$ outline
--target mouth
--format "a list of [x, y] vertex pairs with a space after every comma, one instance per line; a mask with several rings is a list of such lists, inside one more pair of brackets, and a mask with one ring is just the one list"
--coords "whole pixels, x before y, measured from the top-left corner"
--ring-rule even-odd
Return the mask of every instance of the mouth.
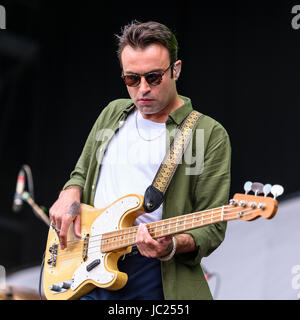
[[138, 99], [138, 102], [142, 104], [148, 104], [152, 102], [153, 101], [155, 101], [153, 99], [145, 98], [140, 98], [142, 99]]

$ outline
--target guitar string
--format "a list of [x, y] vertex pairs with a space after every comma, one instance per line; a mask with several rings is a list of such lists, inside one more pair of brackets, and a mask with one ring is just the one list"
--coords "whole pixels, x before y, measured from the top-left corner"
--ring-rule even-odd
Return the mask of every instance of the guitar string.
[[[234, 207], [230, 210], [239, 209], [235, 212], [225, 213], [223, 213], [223, 217], [224, 215], [226, 216], [231, 215], [240, 211], [239, 207]], [[192, 217], [190, 218], [185, 220], [187, 225], [190, 223], [192, 226], [194, 222], [193, 220], [195, 219]], [[131, 236], [136, 234], [137, 227], [136, 226], [135, 231], [127, 232], [126, 236], [131, 235]], [[208, 217], [210, 218], [201, 219], [202, 224], [205, 221], [211, 221], [212, 219], [212, 217]], [[68, 253], [67, 252], [59, 254], [57, 255], [62, 256], [67, 254], [71, 254], [77, 251], [73, 251]], [[103, 242], [103, 238], [102, 241], [101, 238], [96, 240], [94, 240], [88, 243], [99, 242], [99, 239], [102, 242]], [[167, 225], [177, 224], [177, 221], [172, 221]], [[98, 244], [96, 247], [89, 247], [88, 250], [95, 248], [98, 248]], [[118, 236], [115, 235], [115, 236], [110, 237], [110, 239], [118, 237], [120, 237], [120, 235]], [[214, 216], [217, 212], [220, 216], [220, 212], [215, 211], [213, 214]], [[151, 228], [150, 227], [149, 231], [155, 228], [155, 226]], [[118, 241], [114, 240], [113, 242], [120, 242], [120, 240]], [[102, 243], [100, 245], [101, 246], [106, 245]], [[219, 217], [217, 216], [218, 217], [213, 217], [213, 219], [215, 219]], [[248, 210], [252, 210], [250, 207]], [[189, 222], [189, 220], [192, 220], [192, 222]], [[102, 235], [96, 235], [99, 237]], [[217, 220], [216, 222], [220, 221], [221, 220]], [[244, 211], [245, 212], [246, 212], [245, 208]], [[176, 225], [175, 227], [178, 228]], [[210, 214], [211, 216], [213, 215], [211, 214]], [[174, 228], [174, 226], [173, 227], [170, 228]], [[108, 240], [106, 239], [104, 239], [104, 240]], [[207, 213], [206, 216], [208, 215]]]
[[[75, 250], [75, 251], [67, 253], [59, 254], [58, 255], [62, 261], [67, 260], [70, 258], [65, 256], [67, 256], [72, 254], [72, 258], [75, 258], [74, 253], [80, 252], [80, 254], [77, 254], [77, 256], [82, 254], [82, 250]], [[98, 253], [99, 247], [102, 247], [98, 245], [93, 247], [88, 248], [88, 255], [92, 255], [93, 254]], [[245, 216], [253, 213], [253, 211], [245, 214], [243, 215]], [[89, 251], [92, 249], [97, 249], [97, 251], [91, 252]], [[131, 245], [127, 245], [130, 246], [135, 247], [136, 245], [137, 244], [133, 244]], [[233, 218], [237, 218], [239, 217], [238, 212], [236, 217]], [[219, 221], [215, 221], [215, 223], [220, 221], [218, 220]], [[256, 210], [254, 211], [258, 211], [260, 210]], [[127, 247], [123, 247], [124, 249]], [[116, 248], [113, 250], [117, 249], [119, 248]], [[231, 214], [233, 214], [232, 212]]]
[[[199, 213], [196, 212], [190, 215], [183, 216], [179, 216], [174, 218], [170, 218], [168, 222], [168, 220], [163, 220], [161, 221], [166, 221], [160, 225], [155, 225], [155, 221], [153, 226], [149, 225], [148, 226], [148, 231], [159, 228], [163, 228], [161, 230], [157, 230], [157, 232], [167, 231], [166, 230], [166, 229], [170, 230], [169, 229], [171, 225], [176, 224], [176, 227], [181, 227], [186, 225], [186, 223], [191, 223], [188, 221], [192, 220], [192, 223], [198, 223], [200, 219], [202, 223], [204, 219], [205, 220], [211, 220], [212, 218], [216, 218], [220, 215], [220, 211], [216, 210], [214, 210], [210, 213], [204, 214], [199, 215], [200, 211]], [[102, 242], [119, 237], [122, 237], [127, 236], [131, 234], [136, 234], [138, 227], [139, 226], [135, 226], [133, 231], [133, 228], [128, 228], [128, 232], [126, 233], [114, 234], [114, 232], [110, 232], [106, 233], [107, 235], [111, 234], [111, 236], [103, 238], [102, 237]], [[208, 218], [203, 219], [202, 218], [207, 216], [211, 216]], [[214, 217], [215, 214], [218, 214], [218, 216]], [[233, 213], [225, 213], [229, 215]], [[178, 219], [180, 219], [183, 221], [178, 221]], [[125, 230], [127, 229], [122, 229], [119, 231]], [[178, 226], [179, 222], [180, 223], [182, 224]], [[234, 207], [230, 210], [235, 209]], [[102, 245], [106, 245], [105, 243]], [[221, 212], [222, 214], [222, 209]], [[155, 230], [154, 233], [156, 232]]]
[[[69, 259], [70, 258], [64, 256], [70, 255], [77, 252], [80, 252], [81, 255], [82, 251], [83, 250], [75, 250], [75, 251], [67, 253], [58, 254], [57, 256], [61, 257], [60, 258], [60, 260], [65, 260]], [[99, 247], [102, 247], [98, 245], [93, 247], [88, 248], [88, 254], [90, 255], [93, 254], [98, 253]], [[260, 211], [260, 209], [258, 209], [244, 214], [244, 216], [254, 213], [256, 211]], [[90, 249], [97, 249], [97, 251], [91, 252], [89, 252]], [[237, 216], [232, 218], [239, 218], [239, 215], [237, 211]], [[133, 245], [127, 245], [130, 246], [136, 246], [136, 244], [131, 244]], [[229, 213], [231, 214], [225, 214], [227, 215], [231, 215], [235, 213]], [[221, 220], [216, 220], [215, 223], [220, 221]], [[74, 255], [72, 255], [72, 258], [74, 258]], [[124, 249], [127, 247], [123, 247]], [[63, 258], [67, 258], [67, 259], [63, 259]], [[209, 225], [211, 224], [206, 224]], [[251, 210], [250, 208], [249, 210]]]
[[[108, 232], [104, 234], [99, 234], [89, 237], [89, 243], [92, 243], [94, 241], [98, 241], [98, 239], [90, 241], [92, 240], [90, 239], [97, 237], [111, 234], [111, 236], [104, 239], [102, 240], [108, 240], [112, 238], [124, 236], [126, 236], [132, 233], [136, 233], [138, 226], [133, 226], [128, 228], [127, 228], [116, 231]], [[236, 209], [236, 207], [233, 207], [229, 205], [224, 205], [226, 206], [206, 210], [193, 213], [190, 215], [184, 215], [176, 217], [185, 221], [192, 219], [197, 219], [193, 216], [201, 214], [199, 218], [209, 215], [213, 215], [217, 213], [219, 213], [219, 208], [224, 211], [224, 208], [232, 208], [229, 210]], [[157, 224], [152, 226], [148, 223], [149, 230], [160, 227], [165, 226], [167, 226], [174, 223], [178, 223], [177, 219], [175, 218], [170, 218], [170, 221], [166, 220], [160, 220], [163, 221], [162, 226], [158, 225], [157, 226], [158, 222], [152, 224]], [[83, 242], [86, 240], [84, 239], [80, 239], [76, 240], [71, 240], [66, 243], [70, 243], [72, 244], [67, 246], [72, 249], [72, 246], [77, 246], [78, 242]], [[208, 213], [204, 214], [203, 213], [207, 212], [209, 211], [212, 213]], [[119, 233], [118, 235], [114, 234], [115, 232]], [[184, 218], [188, 216], [190, 217], [188, 218]], [[175, 222], [172, 220], [176, 220]]]
[[[203, 214], [202, 216], [214, 214], [220, 209], [232, 208], [232, 206], [230, 205], [225, 205], [221, 207], [217, 207], [213, 209], [209, 209], [197, 212], [192, 213], [191, 215]], [[85, 240], [83, 239], [74, 239], [76, 240], [71, 240], [67, 241], [67, 244], [71, 243], [69, 244], [75, 243], [76, 246], [78, 244], [74, 242], [80, 242]], [[128, 229], [130, 232], [133, 228], [137, 230], [137, 226], [133, 226], [128, 228], [117, 230], [116, 232], [124, 231]], [[95, 237], [104, 236], [102, 235], [109, 234], [114, 232], [116, 231], [112, 231], [104, 234], [99, 234], [89, 237], [89, 239], [91, 239]], [[209, 211], [213, 211], [213, 213], [204, 214]], [[178, 218], [183, 218], [184, 216], [183, 214], [182, 216], [178, 216]], [[128, 235], [125, 233], [123, 233], [119, 235]], [[117, 235], [114, 235], [110, 237], [111, 238], [115, 237]], [[169, 218], [172, 219], [176, 219], [174, 218]], [[160, 220], [163, 221], [167, 221], [165, 220]], [[235, 208], [237, 207], [233, 207], [233, 209]], [[110, 239], [109, 238], [105, 238], [108, 239]], [[190, 214], [186, 215], [187, 216]], [[153, 226], [156, 227], [158, 226]]]
[[[66, 252], [57, 254], [57, 257], [61, 257], [73, 254], [73, 253], [80, 252], [82, 253], [82, 249], [80, 247], [80, 250], [76, 250], [71, 252]], [[248, 215], [253, 213], [257, 211], [261, 211], [260, 209], [254, 210], [250, 208], [249, 209], [243, 210], [244, 215]], [[239, 216], [239, 212], [242, 210], [237, 210], [237, 212], [225, 213], [223, 213], [223, 216], [234, 215], [232, 214], [237, 214], [237, 219]], [[91, 249], [95, 249], [95, 248], [99, 249], [99, 245], [96, 246], [88, 247], [88, 253], [91, 254], [96, 253], [94, 252], [90, 252]], [[206, 221], [210, 220], [211, 222], [212, 218], [205, 218], [207, 219], [203, 219], [204, 220]], [[187, 224], [193, 225], [194, 222], [188, 222]], [[239, 207], [235, 207], [231, 209], [240, 209]], [[98, 242], [100, 239], [97, 241], [98, 240], [94, 240], [94, 242]], [[221, 220], [216, 220], [215, 223], [220, 221]], [[178, 228], [175, 226], [171, 227], [174, 228]], [[174, 222], [170, 224], [174, 224], [177, 222]], [[219, 217], [214, 217], [214, 219], [217, 218]], [[246, 212], [250, 210], [252, 211], [248, 212]], [[202, 224], [204, 222], [201, 220]], [[120, 241], [116, 241], [117, 243]], [[133, 232], [132, 232], [133, 234], [135, 233]], [[214, 214], [216, 213], [215, 211]], [[101, 248], [101, 243], [100, 246]], [[233, 218], [235, 218], [234, 216]], [[190, 218], [189, 220], [191, 220]], [[205, 221], [204, 223], [206, 223]], [[200, 225], [199, 227], [201, 227]], [[130, 240], [132, 240], [131, 238]], [[128, 246], [130, 246], [129, 244]], [[77, 249], [76, 247], [75, 249]]]
[[[126, 233], [126, 236], [130, 235], [134, 235], [137, 233], [133, 231]], [[58, 256], [61, 256], [73, 253], [77, 251], [72, 251], [74, 252], [64, 253], [58, 254]], [[192, 216], [191, 218], [184, 220], [187, 221], [187, 224], [191, 222], [188, 221], [191, 220], [195, 219]], [[211, 217], [202, 219], [201, 220], [202, 223], [202, 220], [207, 221], [211, 220]], [[172, 221], [171, 224], [169, 221], [168, 225], [171, 225], [177, 223], [176, 221]], [[100, 242], [98, 241], [102, 239], [97, 239], [99, 240], [94, 240], [88, 243], [96, 242]], [[89, 247], [89, 250], [94, 248], [98, 248], [98, 244], [96, 247]], [[226, 213], [226, 215], [235, 214], [233, 213]], [[150, 231], [152, 229], [156, 228], [154, 227], [153, 227], [148, 230]], [[218, 213], [220, 212], [215, 211], [214, 214]], [[113, 236], [109, 238], [114, 238], [117, 236]], [[137, 230], [137, 227], [135, 227], [134, 230]], [[207, 216], [208, 214], [204, 215], [202, 216]], [[98, 235], [99, 238], [102, 235]], [[192, 225], [193, 223], [193, 221], [192, 220]], [[214, 217], [217, 218], [219, 217]], [[211, 213], [210, 215], [212, 215]], [[105, 240], [107, 240], [106, 238]], [[131, 228], [130, 229], [131, 231]]]
[[[224, 205], [224, 206], [213, 208], [215, 209], [209, 209], [197, 212], [191, 213], [191, 215], [196, 214], [202, 213], [201, 214], [206, 212], [220, 209], [227, 207], [233, 207], [230, 205]], [[84, 241], [84, 239], [80, 239], [78, 240], [70, 240], [66, 242], [68, 243], [82, 241]], [[108, 232], [104, 234], [98, 234], [90, 237], [90, 239], [94, 237], [111, 233], [112, 232]], [[117, 231], [125, 230], [128, 228], [124, 228], [126, 229], [121, 229]], [[180, 216], [177, 217], [183, 217], [184, 215]], [[134, 226], [133, 226], [129, 228], [134, 228]], [[160, 220], [163, 221], [167, 221], [165, 220]], [[188, 213], [187, 215], [189, 215]], [[172, 217], [171, 219], [173, 219]]]
[[[155, 238], [158, 238], [162, 235], [156, 236], [156, 233], [159, 233], [163, 231], [167, 231], [167, 233], [174, 234], [174, 231], [181, 233], [185, 230], [186, 230], [190, 227], [192, 227], [193, 228], [195, 224], [200, 223], [200, 226], [197, 226], [196, 228], [210, 224], [209, 221], [212, 224], [217, 222], [221, 222], [223, 220], [219, 220], [219, 218], [222, 214], [222, 212], [212, 212], [211, 217], [203, 218], [204, 215], [199, 218], [192, 217], [192, 216], [187, 219], [185, 219], [183, 225], [182, 225], [178, 226], [178, 221], [174, 220], [175, 221], [171, 221], [167, 224], [168, 228], [161, 230], [153, 231], [153, 229], [157, 228], [157, 226], [151, 227], [153, 228], [148, 229], [149, 233], [153, 232]], [[104, 243], [101, 244], [102, 247], [109, 246], [113, 246], [122, 242], [127, 241], [125, 240], [115, 240], [121, 236], [114, 236], [110, 237], [110, 239], [114, 239], [108, 244]], [[130, 235], [130, 240], [131, 240], [135, 239], [136, 233], [137, 232], [131, 232], [125, 235]], [[236, 211], [238, 212], [224, 213], [223, 211], [223, 216], [226, 215], [224, 216], [232, 215], [240, 212], [240, 210]], [[178, 228], [182, 227], [183, 226], [184, 230], [180, 231]], [[102, 239], [101, 242], [106, 242], [104, 241], [108, 239]], [[216, 217], [215, 214], [219, 214]], [[177, 229], [175, 230], [171, 231], [172, 229]], [[94, 248], [96, 247], [92, 247], [90, 248]], [[197, 221], [194, 220], [197, 219]], [[208, 215], [207, 213], [206, 216]]]

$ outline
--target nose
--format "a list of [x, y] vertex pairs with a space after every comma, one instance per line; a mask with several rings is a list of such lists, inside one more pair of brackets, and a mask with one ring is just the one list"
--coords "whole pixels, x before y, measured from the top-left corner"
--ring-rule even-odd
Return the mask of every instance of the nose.
[[151, 87], [146, 80], [144, 76], [142, 76], [141, 79], [140, 86], [139, 84], [139, 89], [140, 93], [144, 95], [149, 92], [151, 91]]

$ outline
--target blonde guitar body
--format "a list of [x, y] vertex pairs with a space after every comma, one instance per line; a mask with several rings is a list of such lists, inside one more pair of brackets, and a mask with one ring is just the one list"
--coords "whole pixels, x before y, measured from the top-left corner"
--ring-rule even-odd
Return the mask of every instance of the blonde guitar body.
[[48, 300], [60, 300], [77, 299], [90, 291], [96, 287], [108, 288], [111, 290], [117, 290], [123, 287], [127, 281], [127, 274], [120, 272], [117, 267], [118, 258], [125, 254], [131, 252], [132, 247], [128, 246], [116, 251], [112, 251], [105, 253], [101, 251], [101, 246], [102, 234], [119, 230], [132, 226], [136, 218], [140, 215], [144, 213], [143, 204], [143, 196], [134, 194], [130, 194], [119, 199], [107, 207], [100, 210], [81, 203], [81, 239], [75, 238], [72, 225], [68, 234], [68, 247], [64, 250], [60, 250], [58, 235], [52, 227], [49, 230], [45, 257], [44, 270], [44, 278], [43, 282], [45, 295]]

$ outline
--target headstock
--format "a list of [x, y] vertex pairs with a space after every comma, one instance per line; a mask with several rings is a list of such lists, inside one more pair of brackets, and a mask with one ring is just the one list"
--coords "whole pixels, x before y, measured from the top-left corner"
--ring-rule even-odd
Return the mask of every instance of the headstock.
[[[247, 181], [244, 186], [245, 194], [235, 194], [233, 199], [229, 203], [238, 209], [235, 211], [239, 214], [239, 218], [243, 220], [254, 220], [261, 216], [262, 217], [268, 219], [273, 218], [277, 211], [278, 205], [276, 198], [282, 194], [284, 190], [282, 186], [278, 185], [271, 186], [270, 184], [264, 185], [256, 182], [254, 183]], [[272, 192], [273, 198], [266, 196]], [[255, 195], [248, 194], [251, 190]], [[264, 196], [260, 196], [257, 194], [262, 194], [263, 192]]]

